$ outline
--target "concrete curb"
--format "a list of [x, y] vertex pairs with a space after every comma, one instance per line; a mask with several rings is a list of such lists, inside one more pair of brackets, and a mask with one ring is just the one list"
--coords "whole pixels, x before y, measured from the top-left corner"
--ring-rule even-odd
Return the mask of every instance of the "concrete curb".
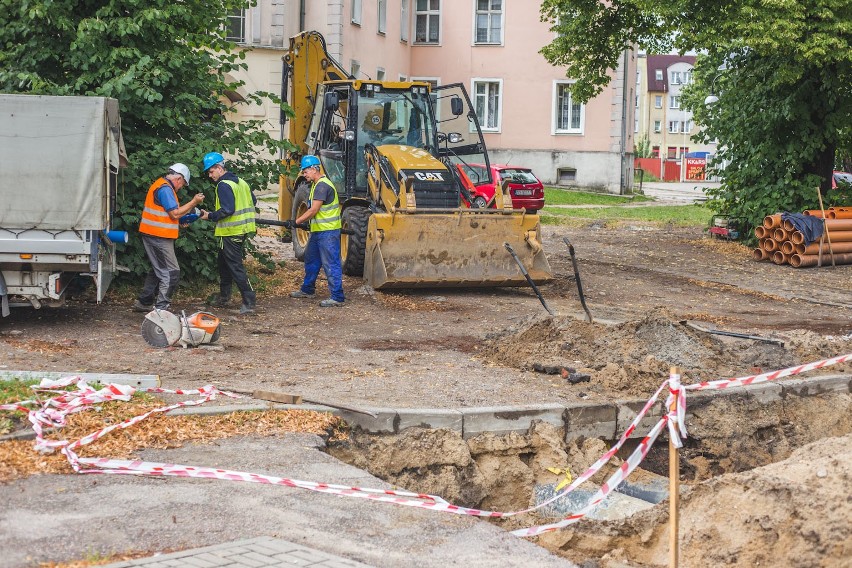
[[[460, 433], [465, 440], [484, 433], [505, 434], [512, 432], [526, 433], [535, 421], [543, 421], [565, 429], [567, 439], [581, 437], [613, 440], [626, 429], [646, 403], [646, 398], [601, 403], [548, 404], [450, 409], [420, 408], [364, 408], [375, 416], [313, 404], [288, 405], [269, 402], [181, 408], [170, 411], [169, 415], [217, 415], [240, 411], [290, 410], [295, 409], [328, 412], [340, 417], [352, 427], [374, 434], [398, 434], [408, 428], [417, 427], [448, 430]], [[798, 378], [737, 388], [702, 392], [690, 394], [688, 398], [687, 419], [693, 418], [692, 411], [704, 409], [714, 400], [726, 398], [741, 398], [762, 406], [783, 401], [789, 397], [806, 397], [837, 393], [852, 393], [852, 375], [845, 374], [806, 379]], [[639, 425], [631, 437], [641, 437], [662, 417], [664, 401], [659, 401]], [[29, 430], [1, 436], [0, 441], [30, 439], [36, 436]]]

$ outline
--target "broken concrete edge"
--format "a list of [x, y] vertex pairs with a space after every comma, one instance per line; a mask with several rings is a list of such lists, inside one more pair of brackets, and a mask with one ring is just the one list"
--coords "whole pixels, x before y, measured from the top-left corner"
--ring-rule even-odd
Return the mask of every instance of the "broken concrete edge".
[[[647, 401], [639, 399], [599, 403], [550, 404], [450, 409], [428, 409], [364, 408], [375, 416], [313, 404], [292, 405], [276, 403], [258, 403], [209, 406], [184, 407], [169, 411], [169, 415], [217, 415], [240, 411], [305, 410], [330, 413], [343, 419], [350, 427], [374, 434], [396, 434], [413, 427], [448, 430], [460, 433], [465, 440], [484, 433], [505, 434], [512, 432], [526, 433], [535, 421], [543, 421], [565, 429], [567, 440], [581, 437], [613, 440], [623, 433]], [[716, 397], [748, 397], [762, 404], [780, 401], [789, 396], [802, 397], [836, 393], [852, 393], [852, 374], [843, 374], [807, 379], [799, 378], [721, 390], [690, 392], [687, 397], [687, 417], [690, 417], [690, 407], [703, 408]], [[639, 425], [631, 438], [642, 437], [661, 417], [664, 410], [664, 401], [658, 401]], [[0, 436], [0, 441], [35, 438], [34, 433], [30, 430]]]
[[115, 384], [128, 385], [140, 389], [160, 387], [161, 381], [159, 375], [116, 374], [100, 373], [61, 372], [51, 371], [9, 370], [0, 368], [0, 380], [17, 380], [22, 381], [47, 379], [56, 380], [71, 377], [81, 377], [89, 384]]

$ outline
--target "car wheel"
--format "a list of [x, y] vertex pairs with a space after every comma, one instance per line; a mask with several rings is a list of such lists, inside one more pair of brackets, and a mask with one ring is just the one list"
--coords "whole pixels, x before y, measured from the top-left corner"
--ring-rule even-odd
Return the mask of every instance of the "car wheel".
[[482, 209], [486, 208], [487, 204], [487, 202], [485, 198], [481, 196], [477, 196], [473, 201], [471, 205], [472, 208], [478, 208]]

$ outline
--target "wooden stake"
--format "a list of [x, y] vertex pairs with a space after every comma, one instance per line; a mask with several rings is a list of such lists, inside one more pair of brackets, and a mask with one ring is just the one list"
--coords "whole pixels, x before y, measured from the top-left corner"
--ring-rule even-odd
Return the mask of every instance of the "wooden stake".
[[[821, 190], [819, 186], [817, 186], [817, 190], [821, 213], [822, 213], [823, 224], [824, 234], [827, 238], [829, 247], [829, 251], [832, 261], [832, 266], [836, 267], [834, 255], [832, 247], [831, 239], [828, 230], [825, 211], [821, 194]], [[821, 242], [820, 246], [818, 266], [821, 266], [822, 253], [822, 249]]]
[[[669, 445], [669, 499], [670, 503], [669, 512], [669, 526], [670, 530], [669, 541], [669, 568], [677, 568], [679, 561], [679, 516], [678, 512], [679, 498], [679, 458], [678, 449], [676, 448], [670, 434]], [[670, 367], [670, 376], [675, 374], [679, 375], [680, 371], [678, 367]], [[669, 410], [673, 412], [677, 411], [677, 399], [676, 396]]]

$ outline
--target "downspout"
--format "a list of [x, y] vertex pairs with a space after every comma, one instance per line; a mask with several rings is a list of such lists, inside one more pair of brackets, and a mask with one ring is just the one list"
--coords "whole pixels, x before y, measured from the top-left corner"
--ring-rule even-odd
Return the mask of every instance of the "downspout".
[[299, 31], [305, 31], [306, 19], [306, 0], [300, 0], [299, 7]]
[[627, 79], [629, 50], [625, 50], [624, 55], [622, 75], [622, 104], [620, 154], [620, 181], [619, 194], [624, 195], [626, 192], [626, 145], [627, 123], [627, 110], [628, 84]]

